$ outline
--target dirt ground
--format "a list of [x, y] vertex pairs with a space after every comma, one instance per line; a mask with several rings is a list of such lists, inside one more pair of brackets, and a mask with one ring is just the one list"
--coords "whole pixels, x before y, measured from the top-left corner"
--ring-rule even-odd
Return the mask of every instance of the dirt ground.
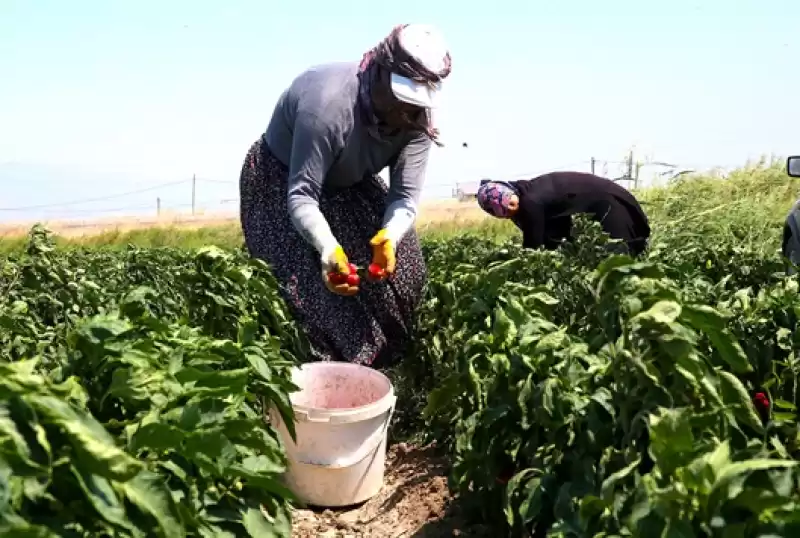
[[465, 525], [463, 516], [447, 489], [447, 466], [444, 460], [435, 456], [432, 447], [414, 447], [402, 443], [393, 446], [388, 450], [385, 483], [380, 493], [361, 506], [339, 511], [327, 510], [321, 511], [295, 510], [292, 538], [439, 538], [450, 537], [489, 538], [491, 534], [484, 527]]

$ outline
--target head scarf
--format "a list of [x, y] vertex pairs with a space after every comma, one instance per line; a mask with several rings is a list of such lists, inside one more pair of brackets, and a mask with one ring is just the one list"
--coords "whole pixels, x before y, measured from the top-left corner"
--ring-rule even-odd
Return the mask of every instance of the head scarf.
[[491, 215], [500, 218], [507, 218], [511, 216], [509, 206], [512, 196], [517, 195], [516, 189], [507, 183], [489, 181], [480, 186], [477, 193], [477, 200], [480, 207], [485, 211]]
[[[359, 68], [359, 105], [364, 119], [368, 125], [378, 125], [378, 119], [375, 114], [372, 97], [373, 88], [379, 83], [380, 68], [408, 78], [417, 82], [433, 85], [440, 82], [451, 73], [451, 60], [448, 52], [444, 59], [444, 69], [438, 73], [431, 72], [400, 46], [399, 35], [408, 24], [397, 25], [388, 36], [376, 46], [363, 55]], [[425, 132], [430, 139], [439, 146], [443, 145], [438, 139], [439, 131], [434, 127], [430, 110], [421, 109], [418, 113], [413, 115], [403, 114], [403, 120], [408, 128]]]

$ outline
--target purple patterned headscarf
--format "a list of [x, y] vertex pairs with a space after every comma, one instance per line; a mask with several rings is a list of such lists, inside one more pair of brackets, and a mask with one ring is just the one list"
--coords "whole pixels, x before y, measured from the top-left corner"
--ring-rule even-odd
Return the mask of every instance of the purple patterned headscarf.
[[485, 211], [491, 215], [500, 218], [507, 218], [511, 216], [509, 206], [512, 196], [517, 195], [517, 191], [510, 185], [506, 183], [489, 181], [481, 185], [477, 193], [477, 200], [480, 207]]

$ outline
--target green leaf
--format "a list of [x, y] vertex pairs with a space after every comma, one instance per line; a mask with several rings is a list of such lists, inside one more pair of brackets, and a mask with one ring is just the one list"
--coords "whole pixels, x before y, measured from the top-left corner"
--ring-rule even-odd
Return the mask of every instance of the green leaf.
[[739, 378], [729, 372], [723, 371], [718, 372], [723, 403], [732, 407], [736, 418], [746, 424], [760, 434], [764, 432], [764, 428], [761, 420], [753, 404], [750, 396]]
[[737, 373], [746, 373], [754, 371], [747, 356], [739, 343], [726, 327], [726, 322], [722, 315], [714, 309], [705, 305], [683, 305], [682, 316], [691, 326], [707, 335], [723, 360]]
[[671, 474], [677, 468], [688, 463], [693, 457], [695, 451], [694, 438], [691, 426], [691, 416], [692, 410], [687, 408], [673, 409], [659, 408], [656, 414], [650, 416], [650, 446], [649, 451], [654, 461], [663, 469], [666, 474]]
[[129, 450], [134, 453], [144, 450], [165, 451], [172, 449], [179, 449], [186, 435], [183, 431], [171, 425], [157, 422], [154, 422], [140, 427], [132, 436], [129, 443]]
[[501, 344], [507, 344], [517, 336], [517, 327], [505, 312], [503, 307], [498, 306], [494, 311], [494, 321], [492, 329], [493, 334]]
[[268, 517], [261, 508], [256, 506], [245, 508], [242, 513], [242, 524], [249, 536], [256, 538], [279, 537], [288, 536], [291, 532], [289, 522], [284, 522], [272, 517]]
[[87, 465], [92, 465], [91, 472], [99, 474], [105, 477], [120, 480], [130, 479], [142, 470], [143, 465], [116, 446], [115, 441], [102, 426], [93, 418], [87, 414], [80, 413], [70, 407], [67, 403], [50, 396], [37, 395], [31, 394], [26, 397], [36, 409], [40, 415], [46, 417], [59, 427], [68, 438], [80, 457], [85, 459]]
[[106, 521], [124, 529], [131, 531], [135, 530], [134, 526], [128, 521], [126, 512], [110, 481], [104, 477], [87, 472], [80, 467], [73, 464], [70, 469], [87, 498], [96, 511], [98, 515]]
[[[43, 468], [43, 465], [35, 461], [32, 450], [24, 436], [17, 428], [17, 426], [10, 416], [8, 408], [0, 406], [0, 453], [3, 458], [10, 459], [17, 465], [18, 472], [23, 471], [23, 466], [27, 468], [25, 472], [34, 472]], [[46, 436], [39, 439], [47, 445]]]
[[796, 405], [792, 403], [782, 399], [778, 398], [772, 402], [775, 407], [778, 408], [791, 411], [796, 411], [797, 409]]
[[793, 460], [763, 459], [750, 459], [747, 460], [729, 463], [721, 468], [717, 480], [714, 485], [714, 489], [724, 487], [739, 476], [745, 474], [749, 474], [758, 471], [795, 468], [800, 462]]
[[600, 496], [606, 504], [610, 505], [612, 501], [612, 497], [617, 484], [622, 482], [635, 472], [640, 464], [640, 458], [637, 459], [605, 478], [602, 483]]
[[179, 538], [185, 536], [185, 530], [177, 514], [170, 495], [156, 474], [142, 472], [130, 480], [121, 484], [120, 488], [128, 500], [142, 512], [153, 518], [163, 538]]

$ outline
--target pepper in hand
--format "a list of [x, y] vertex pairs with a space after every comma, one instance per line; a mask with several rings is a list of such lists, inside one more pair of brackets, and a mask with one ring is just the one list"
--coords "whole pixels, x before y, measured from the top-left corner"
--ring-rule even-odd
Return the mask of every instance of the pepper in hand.
[[341, 246], [337, 245], [332, 252], [328, 253], [322, 257], [322, 274], [323, 280], [328, 290], [334, 293], [345, 296], [351, 296], [357, 294], [359, 289], [360, 279], [356, 271], [356, 267], [350, 263]]
[[395, 246], [392, 241], [387, 236], [386, 229], [382, 229], [369, 241], [373, 251], [373, 256], [372, 263], [369, 267], [369, 277], [378, 280], [382, 280], [392, 275], [395, 271], [396, 264], [395, 251]]

